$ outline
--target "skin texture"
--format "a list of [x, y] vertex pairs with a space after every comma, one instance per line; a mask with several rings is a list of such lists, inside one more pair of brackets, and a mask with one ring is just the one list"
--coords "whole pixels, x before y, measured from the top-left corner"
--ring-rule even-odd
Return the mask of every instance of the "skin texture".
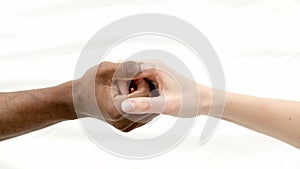
[[298, 102], [282, 100], [274, 99], [261, 98], [250, 96], [231, 93], [227, 91], [226, 96], [225, 111], [224, 109], [223, 119], [230, 121], [245, 127], [281, 140], [298, 148], [300, 148], [300, 103]]
[[[121, 101], [127, 98], [149, 96], [150, 92], [148, 81], [140, 79], [131, 82], [135, 84], [136, 88], [123, 94], [119, 90], [128, 90], [128, 86], [124, 85], [120, 89], [118, 85], [118, 80], [125, 82], [130, 77], [140, 73], [140, 63], [126, 62], [121, 64], [108, 62], [104, 62], [92, 68], [80, 79], [62, 84], [58, 86], [42, 89], [5, 93], [0, 93], [0, 140], [4, 140], [46, 127], [67, 120], [73, 120], [78, 118], [91, 117], [100, 119], [125, 132], [131, 131], [135, 128], [139, 127], [152, 120], [156, 115], [151, 114], [141, 115], [129, 115], [121, 111], [120, 107]], [[95, 95], [96, 105], [90, 105], [93, 100]], [[76, 107], [77, 115], [75, 111]]]
[[[185, 113], [189, 111], [182, 111], [181, 106], [174, 106], [174, 105], [179, 105], [183, 98], [188, 98], [191, 100], [199, 100], [198, 106], [199, 106], [197, 115], [208, 115], [215, 116], [212, 114], [208, 114], [210, 109], [221, 107], [223, 103], [220, 102], [217, 104], [212, 105], [212, 100], [213, 92], [222, 93], [225, 95], [225, 105], [222, 119], [232, 122], [245, 127], [281, 140], [298, 148], [300, 148], [300, 102], [273, 99], [261, 98], [221, 91], [209, 88], [194, 82], [197, 86], [198, 90], [198, 96], [194, 92], [184, 91], [184, 95], [180, 92], [175, 84], [179, 81], [184, 81], [188, 83], [192, 83], [187, 79], [178, 75], [173, 70], [170, 75], [159, 69], [158, 70], [155, 65], [147, 70], [148, 74], [139, 78], [147, 78], [158, 84], [159, 91], [165, 95], [164, 99], [150, 98], [132, 98], [125, 100], [122, 104], [122, 108], [125, 112], [134, 114], [145, 113], [147, 112], [163, 114], [180, 117], [190, 117], [190, 114]], [[157, 106], [162, 104], [167, 106], [163, 109], [157, 109]], [[158, 67], [162, 67], [162, 63], [157, 63]]]
[[17, 92], [5, 93], [0, 93], [0, 140], [4, 140], [10, 138], [43, 128], [62, 121], [76, 119], [76, 114], [74, 113], [74, 109], [72, 105], [72, 83], [69, 82], [58, 86], [44, 89]]

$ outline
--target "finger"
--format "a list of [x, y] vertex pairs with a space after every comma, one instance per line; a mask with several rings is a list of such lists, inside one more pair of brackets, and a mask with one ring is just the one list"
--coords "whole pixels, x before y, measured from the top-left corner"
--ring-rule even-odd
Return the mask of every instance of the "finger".
[[98, 67], [97, 74], [98, 77], [105, 77], [112, 78], [116, 69], [117, 69], [119, 64], [118, 63], [108, 62], [101, 62]]
[[136, 128], [140, 127], [144, 125], [145, 125], [145, 123], [141, 123], [135, 122], [137, 123], [131, 123], [127, 125], [122, 128], [118, 129], [124, 132], [129, 132]]
[[150, 93], [150, 89], [148, 83], [145, 79], [139, 79], [132, 81], [135, 83], [137, 90], [133, 92], [128, 95], [129, 98], [138, 97], [148, 97]]
[[128, 95], [129, 93], [128, 89], [128, 85], [126, 81], [120, 80], [118, 80], [117, 83], [118, 87], [120, 91], [121, 95]]
[[129, 114], [127, 112], [125, 117], [128, 119], [138, 119], [134, 121], [140, 123], [148, 123], [153, 120], [153, 119], [159, 115], [159, 114], [154, 113], [146, 114]]
[[117, 117], [113, 118], [115, 119], [110, 119], [110, 121], [117, 121], [126, 120], [124, 119], [129, 120], [132, 122], [147, 123], [147, 122], [152, 120], [153, 118], [157, 116], [157, 114], [129, 114], [125, 112], [122, 111], [121, 105], [124, 100], [128, 99], [129, 98], [125, 95], [120, 95], [116, 97], [115, 96], [114, 103], [117, 110], [117, 113], [121, 116]]
[[140, 67], [141, 63], [137, 62], [129, 61], [121, 63], [120, 62], [115, 72], [114, 77], [114, 78], [119, 79], [123, 79], [125, 80], [130, 79], [140, 73], [141, 73], [141, 69]]
[[114, 76], [113, 78], [117, 80], [124, 80], [139, 79], [149, 77], [155, 72], [155, 65], [151, 63], [146, 63], [130, 61], [128, 61], [119, 64], [114, 74]]
[[146, 78], [152, 81], [156, 80], [155, 79], [154, 77], [156, 70], [157, 72], [156, 67], [157, 66], [153, 63], [148, 62], [145, 62], [141, 63], [140, 67], [141, 71], [140, 74], [136, 75], [135, 78], [138, 79], [142, 78]]
[[126, 127], [128, 128], [121, 130], [124, 132], [129, 132], [144, 125], [146, 124], [144, 123], [134, 123], [136, 124], [129, 126], [131, 127]]
[[[140, 127], [148, 123], [154, 119], [154, 118], [158, 116], [158, 114], [148, 114], [144, 115], [139, 115], [140, 118], [138, 120], [134, 121], [131, 120], [132, 117], [126, 119], [129, 119], [128, 123], [124, 123], [127, 124], [122, 127], [123, 128], [118, 128], [121, 130], [125, 132], [127, 132], [139, 127]], [[135, 115], [133, 116], [138, 116], [134, 114], [127, 114], [130, 116]]]
[[115, 83], [114, 83], [111, 88], [113, 97], [115, 97], [120, 94], [119, 92], [119, 88], [117, 84]]
[[[141, 118], [137, 121], [134, 122], [136, 123], [130, 123], [132, 124], [128, 125], [122, 129], [122, 131], [127, 132], [139, 127], [140, 127], [148, 123], [153, 120], [153, 119], [159, 115], [160, 114], [148, 114], [141, 116], [140, 114]], [[137, 116], [135, 114], [131, 114], [129, 115], [133, 115]]]
[[112, 77], [114, 76], [115, 79], [122, 79], [126, 80], [131, 79], [135, 76], [141, 73], [142, 71], [142, 67], [146, 67], [144, 66], [141, 67], [141, 65], [143, 63], [139, 62], [130, 61], [119, 63], [108, 62], [104, 61], [106, 62], [101, 62], [98, 67], [98, 71], [97, 73], [99, 76]]
[[121, 104], [121, 107], [124, 112], [132, 114], [139, 114], [152, 113], [163, 114], [166, 102], [165, 99], [165, 97], [161, 95], [162, 96], [157, 97], [153, 97], [149, 98], [150, 97], [144, 97], [132, 98], [124, 100]]
[[103, 76], [107, 77], [112, 78], [115, 80], [129, 80], [136, 79], [147, 78], [150, 80], [154, 81], [154, 75], [156, 71], [156, 66], [154, 63], [146, 62], [138, 62], [128, 61], [122, 63], [104, 62], [100, 63], [98, 67], [97, 76], [101, 77]]

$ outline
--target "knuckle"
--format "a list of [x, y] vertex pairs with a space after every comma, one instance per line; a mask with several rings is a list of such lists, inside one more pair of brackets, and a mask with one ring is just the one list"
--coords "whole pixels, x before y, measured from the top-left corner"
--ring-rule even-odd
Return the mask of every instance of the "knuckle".
[[149, 96], [149, 92], [150, 92], [148, 88], [143, 88], [139, 89], [139, 90], [141, 94], [141, 97], [144, 97]]
[[114, 110], [111, 114], [110, 112], [110, 116], [112, 119], [116, 119], [120, 118], [121, 114], [119, 112], [115, 111]]
[[108, 62], [101, 62], [98, 67], [98, 71], [97, 74], [100, 75], [101, 75], [105, 72]]
[[140, 109], [140, 110], [145, 111], [149, 110], [151, 108], [151, 104], [150, 101], [146, 100], [142, 100], [140, 104], [139, 103]]
[[124, 62], [123, 65], [123, 70], [126, 74], [128, 76], [133, 76], [139, 73], [140, 71], [140, 64], [136, 62], [130, 61], [126, 61], [128, 62]]
[[113, 71], [114, 73], [114, 71], [116, 64], [111, 62], [103, 61], [105, 62], [101, 62], [98, 66], [98, 68], [97, 75], [100, 76], [105, 76], [103, 75], [107, 76], [111, 74]]

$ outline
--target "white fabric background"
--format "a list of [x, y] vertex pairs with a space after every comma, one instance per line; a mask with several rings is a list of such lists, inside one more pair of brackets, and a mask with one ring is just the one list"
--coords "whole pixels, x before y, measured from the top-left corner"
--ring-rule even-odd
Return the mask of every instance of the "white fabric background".
[[[299, 79], [300, 65], [299, 51], [300, 37], [299, 29], [300, 3], [296, 0], [182, 0], [92, 0], [88, 1], [78, 0], [53, 1], [49, 0], [6, 1], [1, 0], [0, 5], [0, 92], [21, 90], [52, 86], [72, 79], [76, 62], [84, 45], [99, 29], [116, 20], [128, 15], [150, 12], [169, 14], [183, 19], [191, 23], [204, 33], [215, 48], [221, 60], [226, 78], [227, 90], [235, 92], [265, 97], [288, 99], [300, 101]], [[81, 130], [78, 121], [69, 121], [23, 136], [5, 141], [0, 143], [0, 169], [66, 168], [146, 168], [203, 168], [207, 169], [226, 168], [256, 168], [295, 169], [300, 167], [300, 151], [284, 143], [277, 140], [224, 121], [220, 125], [217, 131], [210, 141], [204, 145], [198, 145], [201, 128], [205, 121], [205, 117], [199, 117], [196, 125], [184, 142], [166, 154], [152, 159], [144, 160], [132, 160], [122, 159], [111, 155], [101, 150], [90, 141]], [[142, 133], [146, 136], [158, 132], [159, 128], [154, 128], [149, 124], [132, 132]], [[197, 70], [196, 64], [191, 70]]]

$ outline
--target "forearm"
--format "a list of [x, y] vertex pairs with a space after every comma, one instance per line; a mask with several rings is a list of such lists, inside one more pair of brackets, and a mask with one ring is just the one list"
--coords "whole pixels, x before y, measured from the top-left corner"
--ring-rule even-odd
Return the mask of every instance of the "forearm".
[[72, 84], [73, 83], [69, 82], [58, 86], [42, 89], [26, 91], [6, 93], [1, 93], [0, 96], [0, 140], [3, 140], [17, 136], [36, 130], [46, 127], [53, 124], [67, 120], [76, 119], [76, 114], [73, 107], [72, 90]]
[[[223, 114], [222, 119], [229, 121], [256, 131], [273, 137], [279, 139], [297, 147], [300, 148], [300, 103], [298, 102], [289, 101], [273, 99], [260, 98], [256, 97], [225, 92], [225, 105]], [[206, 88], [206, 99], [211, 99], [211, 89]], [[206, 107], [204, 113], [207, 113], [208, 107], [210, 107], [210, 101], [205, 101], [206, 103], [204, 107]]]

